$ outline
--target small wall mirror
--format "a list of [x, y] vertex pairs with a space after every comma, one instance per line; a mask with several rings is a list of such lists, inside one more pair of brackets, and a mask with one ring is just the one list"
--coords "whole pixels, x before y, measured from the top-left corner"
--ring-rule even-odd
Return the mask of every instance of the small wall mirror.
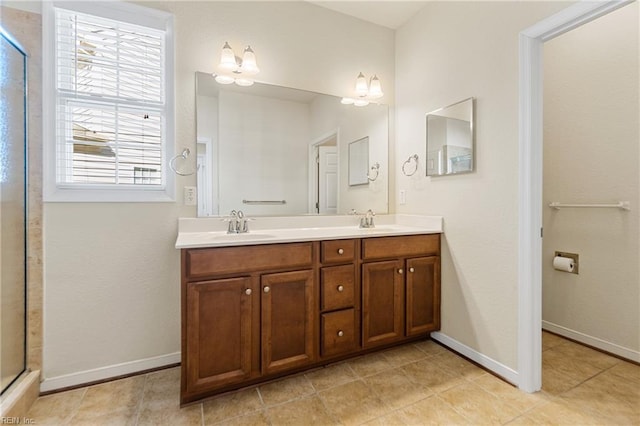
[[426, 176], [440, 176], [472, 172], [474, 168], [474, 98], [470, 98], [426, 114], [426, 143], [427, 149]]
[[369, 164], [369, 137], [365, 137], [349, 144], [349, 185], [351, 186], [368, 184], [369, 182], [368, 176]]

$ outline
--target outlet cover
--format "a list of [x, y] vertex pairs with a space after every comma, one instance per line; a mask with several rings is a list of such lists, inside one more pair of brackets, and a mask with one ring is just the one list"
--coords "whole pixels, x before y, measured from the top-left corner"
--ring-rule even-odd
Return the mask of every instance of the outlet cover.
[[184, 205], [189, 206], [195, 206], [197, 203], [197, 188], [193, 186], [186, 186], [185, 185], [183, 195], [184, 193]]

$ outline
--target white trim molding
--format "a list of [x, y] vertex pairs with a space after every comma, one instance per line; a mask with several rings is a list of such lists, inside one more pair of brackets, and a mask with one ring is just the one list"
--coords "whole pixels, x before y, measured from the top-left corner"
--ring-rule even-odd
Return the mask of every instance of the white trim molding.
[[592, 336], [543, 320], [542, 323], [542, 329], [587, 345], [607, 352], [632, 361], [640, 363], [640, 352], [629, 348], [624, 347], [608, 341]]
[[180, 351], [174, 353], [108, 366], [50, 378], [45, 378], [40, 385], [40, 391], [45, 392], [72, 387], [121, 376], [133, 374], [143, 371], [167, 366], [180, 363], [181, 359]]
[[518, 372], [503, 364], [448, 336], [440, 332], [431, 332], [431, 338], [450, 348], [491, 371], [511, 383], [515, 385], [518, 383]]
[[543, 43], [630, 3], [635, 0], [607, 0], [603, 1], [581, 1], [549, 17], [520, 33], [519, 38], [519, 229], [518, 304], [518, 385], [521, 390], [528, 392], [538, 391], [541, 387], [541, 313], [542, 307], [541, 261], [542, 241], [542, 134], [543, 118], [542, 49]]

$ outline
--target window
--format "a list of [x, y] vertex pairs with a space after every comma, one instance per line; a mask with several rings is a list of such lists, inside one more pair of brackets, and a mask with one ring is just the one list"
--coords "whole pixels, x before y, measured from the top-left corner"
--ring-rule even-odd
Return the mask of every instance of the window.
[[56, 112], [48, 122], [56, 139], [46, 141], [45, 162], [49, 169], [45, 184], [45, 201], [171, 201], [173, 197], [173, 176], [167, 168], [173, 145], [173, 117], [171, 20], [165, 13], [125, 3], [111, 2], [92, 7], [86, 3], [80, 11], [75, 2], [73, 8], [58, 3], [51, 9], [53, 49], [48, 61], [51, 65], [50, 87], [54, 95], [50, 107]]

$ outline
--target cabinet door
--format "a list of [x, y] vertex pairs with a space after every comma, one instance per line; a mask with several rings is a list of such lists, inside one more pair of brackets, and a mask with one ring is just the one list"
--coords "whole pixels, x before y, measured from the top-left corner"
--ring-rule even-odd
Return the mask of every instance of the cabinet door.
[[263, 275], [261, 279], [262, 295], [262, 365], [264, 374], [275, 373], [308, 364], [314, 360], [314, 344], [316, 340], [314, 336], [314, 320], [316, 313], [314, 309], [314, 282], [312, 270]]
[[251, 278], [244, 277], [189, 283], [187, 287], [186, 311], [187, 309], [186, 361], [187, 392], [199, 392], [214, 389], [244, 380], [251, 375], [252, 335], [252, 312], [253, 308]]
[[404, 316], [404, 274], [402, 262], [397, 260], [368, 263], [362, 264], [363, 324], [363, 346], [368, 347], [393, 341], [403, 336]]
[[406, 331], [407, 335], [413, 335], [438, 330], [440, 327], [440, 282], [439, 257], [433, 256], [410, 259], [406, 260]]

